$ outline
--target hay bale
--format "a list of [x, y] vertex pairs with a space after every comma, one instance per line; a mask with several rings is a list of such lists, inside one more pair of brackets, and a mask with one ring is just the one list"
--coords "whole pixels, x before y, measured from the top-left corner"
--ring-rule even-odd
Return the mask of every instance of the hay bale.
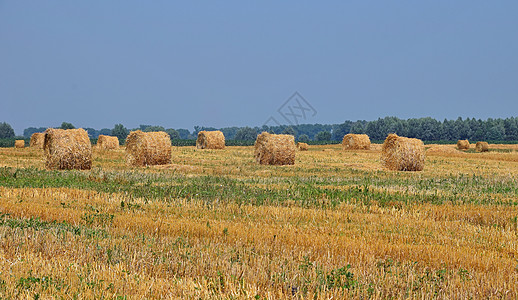
[[15, 140], [15, 144], [14, 147], [17, 148], [25, 148], [25, 141], [23, 140]]
[[132, 131], [128, 136], [126, 140], [126, 161], [128, 165], [133, 166], [162, 165], [171, 163], [171, 142], [170, 137], [167, 133], [162, 131], [158, 132], [143, 132], [139, 130], [135, 131]]
[[43, 146], [46, 158], [46, 167], [49, 169], [56, 169], [60, 170], [69, 169], [78, 169], [80, 170], [91, 169], [92, 163], [92, 149], [90, 140], [87, 133], [84, 129], [69, 129], [67, 130], [50, 128], [45, 131], [44, 146]]
[[44, 139], [45, 141], [45, 133], [33, 133], [31, 136], [30, 141], [30, 145], [31, 149], [32, 147], [40, 149], [43, 149]]
[[476, 143], [476, 147], [475, 147], [477, 152], [485, 152], [489, 151], [489, 144], [486, 142], [485, 142], [480, 141]]
[[457, 144], [457, 148], [460, 150], [468, 150], [470, 148], [470, 144], [468, 140], [458, 140]]
[[104, 150], [117, 149], [119, 146], [119, 142], [118, 138], [114, 136], [100, 135], [99, 135], [97, 143], [98, 148], [102, 150]]
[[296, 148], [294, 138], [292, 135], [276, 134], [271, 134], [263, 131], [256, 139], [254, 147], [255, 149], [254, 154], [257, 162], [261, 164], [270, 165], [293, 165], [295, 162], [295, 156]]
[[343, 137], [342, 145], [344, 150], [369, 150], [371, 145], [370, 138], [365, 134], [348, 134]]
[[297, 146], [300, 152], [301, 151], [307, 151], [309, 147], [309, 145], [307, 143], [299, 142], [298, 141]]
[[198, 133], [198, 137], [196, 143], [196, 147], [199, 149], [224, 149], [225, 147], [225, 138], [222, 132], [220, 131], [201, 131]]
[[425, 155], [425, 151], [424, 144], [421, 140], [412, 138], [400, 137], [395, 134], [389, 134], [383, 144], [381, 158], [382, 165], [391, 170], [406, 171], [420, 171], [424, 169]]

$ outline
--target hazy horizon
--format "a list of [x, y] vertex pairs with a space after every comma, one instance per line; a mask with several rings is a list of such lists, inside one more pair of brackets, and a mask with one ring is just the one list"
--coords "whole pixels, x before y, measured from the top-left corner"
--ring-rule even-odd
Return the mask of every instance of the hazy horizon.
[[[231, 0], [223, 4], [205, 1], [176, 4], [166, 1], [65, 2], [61, 1], [28, 2], [0, 1], [0, 122], [8, 122], [20, 136], [27, 127], [58, 126], [65, 120], [78, 127], [109, 128], [120, 122], [130, 129], [145, 124], [192, 130], [194, 126], [221, 127], [261, 126], [272, 117], [279, 123], [337, 124], [349, 120], [373, 120], [393, 115], [402, 119], [430, 117], [438, 120], [464, 118], [506, 118], [518, 115], [518, 56], [518, 3], [510, 1], [490, 2], [483, 1], [385, 2], [339, 2], [314, 3], [309, 1], [281, 3], [270, 1], [255, 4]], [[292, 101], [281, 111], [282, 107], [296, 91], [305, 101]]]

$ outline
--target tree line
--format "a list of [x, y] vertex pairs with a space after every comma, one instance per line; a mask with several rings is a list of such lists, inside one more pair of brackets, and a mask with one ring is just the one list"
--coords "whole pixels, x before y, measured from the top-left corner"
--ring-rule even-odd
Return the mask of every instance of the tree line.
[[[121, 124], [117, 124], [111, 129], [105, 128], [98, 130], [91, 128], [84, 128], [88, 133], [91, 139], [97, 139], [100, 134], [117, 136], [122, 143], [131, 130], [141, 130], [146, 132], [155, 131], [164, 131], [168, 133], [172, 140], [192, 140], [196, 139], [198, 132], [204, 130], [221, 130], [227, 140], [244, 141], [253, 141], [259, 133], [266, 131], [272, 133], [289, 134], [294, 135], [297, 141], [312, 142], [322, 142], [326, 141], [337, 142], [341, 141], [344, 135], [351, 133], [366, 134], [374, 141], [382, 141], [390, 133], [395, 133], [401, 136], [416, 138], [431, 142], [435, 141], [454, 142], [460, 139], [467, 139], [475, 141], [489, 141], [512, 142], [518, 141], [518, 118], [514, 117], [503, 119], [494, 119], [490, 118], [485, 120], [471, 118], [439, 121], [429, 117], [425, 118], [401, 119], [394, 117], [387, 117], [372, 121], [359, 120], [355, 121], [346, 121], [340, 124], [307, 124], [278, 126], [244, 127], [231, 127], [219, 128], [199, 126], [194, 126], [194, 130], [165, 128], [157, 125], [141, 125], [137, 128], [129, 129]], [[30, 127], [25, 129], [22, 137], [15, 137], [15, 133], [10, 124], [3, 121], [0, 125], [0, 139], [30, 138], [33, 133], [46, 131], [46, 127]], [[64, 121], [59, 128], [65, 129], [76, 128], [73, 124]], [[191, 142], [180, 143], [176, 144], [191, 144]]]

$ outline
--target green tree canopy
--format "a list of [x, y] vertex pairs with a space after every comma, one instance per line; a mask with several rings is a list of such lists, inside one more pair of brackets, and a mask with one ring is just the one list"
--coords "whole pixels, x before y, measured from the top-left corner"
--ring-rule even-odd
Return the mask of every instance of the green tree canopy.
[[15, 137], [15, 133], [13, 129], [9, 123], [3, 122], [4, 123], [0, 123], [0, 138], [13, 138]]
[[75, 126], [73, 124], [66, 122], [62, 122], [61, 126], [58, 128], [63, 129], [75, 129]]
[[257, 133], [255, 129], [248, 127], [243, 127], [237, 131], [235, 136], [235, 140], [255, 140], [257, 137]]
[[315, 136], [315, 140], [318, 141], [330, 141], [332, 136], [330, 132], [326, 131], [321, 131]]
[[112, 130], [111, 129], [111, 134], [112, 136], [116, 136], [119, 140], [119, 143], [121, 143], [125, 140], [129, 133], [129, 130], [126, 128], [121, 124], [116, 124]]

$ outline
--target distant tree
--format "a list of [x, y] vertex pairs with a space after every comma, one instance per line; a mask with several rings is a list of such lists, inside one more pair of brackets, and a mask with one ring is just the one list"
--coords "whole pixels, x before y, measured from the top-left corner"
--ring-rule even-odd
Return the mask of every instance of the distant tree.
[[293, 127], [289, 126], [285, 128], [282, 132], [282, 134], [285, 134], [295, 136], [296, 134], [295, 129], [294, 131]]
[[13, 138], [15, 137], [15, 133], [13, 129], [9, 123], [3, 122], [4, 123], [0, 123], [0, 138]]
[[350, 121], [346, 121], [342, 124], [340, 124], [336, 126], [334, 126], [333, 131], [333, 140], [337, 141], [341, 141], [346, 134], [350, 133], [351, 129], [353, 123]]
[[146, 132], [150, 132], [165, 131], [165, 128], [161, 126], [148, 126], [142, 131]]
[[115, 136], [118, 138], [120, 143], [122, 144], [122, 143], [126, 138], [130, 131], [121, 124], [116, 124], [112, 130], [110, 135]]
[[174, 129], [168, 128], [170, 129], [166, 129], [165, 132], [168, 133], [171, 139], [171, 140], [180, 139], [180, 135], [179, 132]]
[[248, 127], [245, 127], [241, 128], [237, 131], [235, 136], [235, 140], [255, 140], [257, 137], [257, 132], [255, 129]]
[[75, 126], [73, 124], [66, 122], [62, 122], [61, 126], [58, 128], [63, 129], [75, 129]]
[[189, 130], [185, 129], [177, 129], [177, 131], [179, 134], [181, 139], [191, 139], [193, 138]]
[[310, 139], [308, 135], [304, 134], [300, 135], [298, 138], [298, 142], [304, 142], [306, 143], [310, 141]]
[[84, 128], [87, 132], [89, 137], [94, 139], [98, 138], [98, 137], [100, 133], [99, 131], [93, 128]]
[[504, 126], [500, 125], [495, 125], [489, 129], [488, 136], [488, 140], [495, 141], [503, 141], [505, 138], [505, 130]]
[[100, 130], [99, 133], [101, 135], [111, 135], [111, 131], [113, 130], [106, 128], [104, 128]]
[[315, 136], [315, 140], [318, 141], [330, 141], [332, 136], [330, 132], [326, 131], [321, 131]]
[[44, 132], [46, 129], [46, 127], [41, 127], [37, 128], [33, 127], [25, 128], [23, 134], [24, 138], [29, 138], [33, 135], [32, 134], [39, 132]]

